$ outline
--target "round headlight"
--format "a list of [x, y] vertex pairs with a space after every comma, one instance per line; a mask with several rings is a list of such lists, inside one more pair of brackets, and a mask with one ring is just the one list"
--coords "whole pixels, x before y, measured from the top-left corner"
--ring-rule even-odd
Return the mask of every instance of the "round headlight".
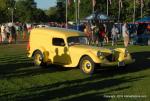
[[103, 56], [103, 53], [99, 51], [98, 50], [97, 55], [98, 57]]

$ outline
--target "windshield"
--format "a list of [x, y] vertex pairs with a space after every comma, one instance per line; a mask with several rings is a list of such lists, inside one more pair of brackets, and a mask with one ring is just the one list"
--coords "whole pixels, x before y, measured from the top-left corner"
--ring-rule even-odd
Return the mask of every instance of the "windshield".
[[69, 37], [67, 40], [69, 46], [74, 45], [80, 45], [78, 44], [83, 45], [88, 45], [89, 43], [89, 41], [87, 37], [83, 36], [75, 36], [73, 37]]

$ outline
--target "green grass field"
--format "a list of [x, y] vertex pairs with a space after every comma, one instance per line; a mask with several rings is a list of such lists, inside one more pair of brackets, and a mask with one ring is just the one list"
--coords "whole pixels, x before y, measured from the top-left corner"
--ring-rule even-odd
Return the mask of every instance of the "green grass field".
[[[9, 45], [5, 44], [6, 45], [0, 45], [0, 101], [45, 101], [49, 100], [51, 101], [55, 100], [68, 101], [72, 100], [77, 101], [135, 101], [150, 101], [150, 46], [131, 46], [128, 48], [132, 55], [136, 60], [136, 62], [128, 66], [124, 69], [106, 69], [96, 70], [94, 74], [91, 76], [80, 73], [82, 72], [78, 68], [70, 69], [66, 69], [59, 67], [54, 66], [50, 66], [47, 68], [42, 68], [44, 69], [34, 67], [32, 61], [26, 57], [26, 44], [13, 44]], [[111, 46], [106, 46], [109, 47]]]

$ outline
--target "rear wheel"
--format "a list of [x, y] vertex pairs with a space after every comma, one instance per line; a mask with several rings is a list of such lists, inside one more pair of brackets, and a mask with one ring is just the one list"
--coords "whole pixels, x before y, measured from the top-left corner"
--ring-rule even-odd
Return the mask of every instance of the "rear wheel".
[[86, 74], [90, 74], [89, 75], [93, 74], [95, 66], [95, 64], [91, 58], [87, 56], [86, 56], [82, 58], [80, 62], [80, 65], [79, 66], [82, 72]]
[[36, 51], [34, 54], [33, 58], [34, 60], [34, 65], [36, 66], [40, 66], [38, 67], [43, 66], [43, 55], [40, 51]]

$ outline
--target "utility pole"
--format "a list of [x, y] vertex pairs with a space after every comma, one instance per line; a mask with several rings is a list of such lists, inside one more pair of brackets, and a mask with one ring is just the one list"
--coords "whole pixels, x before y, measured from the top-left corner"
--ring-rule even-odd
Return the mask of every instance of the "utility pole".
[[107, 15], [108, 17], [109, 10], [108, 6], [109, 6], [108, 0], [107, 1]]
[[136, 8], [135, 0], [134, 1], [134, 6], [133, 17], [133, 24], [135, 21], [135, 6]]
[[75, 2], [75, 23], [76, 21], [77, 31], [78, 29], [78, 25], [77, 27], [78, 23], [78, 15], [77, 4], [77, 0], [73, 1]]
[[68, 27], [68, 0], [66, 0], [66, 30]]
[[7, 9], [11, 11], [11, 21], [13, 25], [14, 21], [14, 11], [16, 8], [15, 9], [16, 5], [16, 1], [15, 0], [11, 2], [14, 4], [10, 6], [13, 6]]
[[143, 1], [141, 0], [141, 19], [143, 16]]
[[120, 20], [120, 10], [121, 12], [120, 7], [121, 9], [120, 5], [121, 7], [120, 2], [119, 0], [119, 7], [118, 18], [118, 23]]
[[78, 26], [80, 23], [80, 0], [78, 0], [78, 15], [77, 13], [78, 17]]
[[14, 19], [14, 9], [17, 9], [15, 8], [9, 8], [7, 9], [11, 11], [11, 21], [13, 25]]

